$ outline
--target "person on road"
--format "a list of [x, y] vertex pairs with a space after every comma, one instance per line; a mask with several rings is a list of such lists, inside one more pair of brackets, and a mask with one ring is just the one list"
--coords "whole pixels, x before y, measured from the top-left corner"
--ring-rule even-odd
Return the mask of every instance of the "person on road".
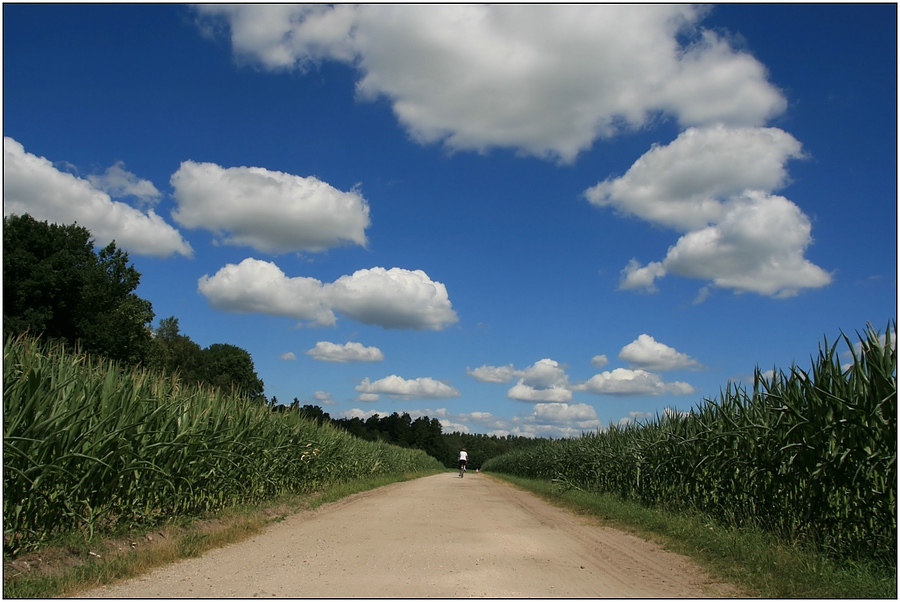
[[462, 479], [466, 470], [466, 467], [468, 456], [466, 449], [462, 448], [459, 455], [459, 464], [460, 470], [459, 477]]

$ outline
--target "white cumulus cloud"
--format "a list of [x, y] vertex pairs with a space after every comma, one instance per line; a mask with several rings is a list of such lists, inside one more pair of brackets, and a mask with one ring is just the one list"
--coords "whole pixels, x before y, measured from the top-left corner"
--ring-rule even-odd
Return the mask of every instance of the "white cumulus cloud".
[[581, 429], [596, 429], [600, 426], [595, 409], [590, 405], [582, 403], [536, 403], [532, 417], [535, 422], [557, 425], [566, 425]]
[[207, 20], [227, 23], [236, 57], [270, 70], [303, 69], [322, 60], [343, 61], [359, 69], [358, 94], [361, 99], [387, 98], [397, 118], [413, 139], [423, 143], [441, 142], [452, 149], [486, 150], [493, 147], [513, 148], [527, 154], [570, 161], [599, 138], [613, 137], [624, 129], [639, 129], [662, 112], [686, 126], [723, 122], [734, 125], [760, 125], [786, 108], [785, 98], [767, 79], [766, 68], [749, 54], [733, 49], [724, 38], [699, 26], [706, 9], [676, 5], [373, 5], [357, 6], [203, 5], [198, 8], [206, 32], [214, 29]]
[[650, 371], [664, 371], [689, 369], [696, 370], [704, 368], [697, 360], [666, 345], [655, 340], [651, 335], [641, 334], [636, 340], [622, 348], [618, 357], [636, 367]]
[[592, 365], [598, 368], [602, 367], [608, 364], [609, 360], [605, 354], [603, 354], [594, 356], [591, 360]]
[[[193, 256], [193, 249], [177, 230], [167, 223], [151, 209], [143, 212], [123, 202], [113, 201], [108, 193], [86, 180], [58, 170], [48, 159], [26, 152], [22, 144], [9, 137], [4, 137], [4, 215], [19, 215], [27, 213], [37, 220], [63, 224], [77, 223], [89, 230], [96, 243], [103, 246], [114, 240], [119, 247], [131, 253], [164, 257], [177, 253], [187, 257]], [[121, 175], [132, 178], [146, 194], [148, 181], [138, 179], [120, 168]], [[112, 189], [116, 187], [101, 177], [97, 185]]]
[[365, 231], [369, 224], [369, 205], [358, 190], [343, 192], [314, 177], [304, 177], [258, 167], [238, 167], [224, 168], [216, 164], [185, 161], [170, 179], [178, 206], [172, 215], [177, 222], [189, 228], [203, 228], [213, 232], [226, 244], [249, 246], [259, 251], [276, 254], [294, 251], [319, 251], [347, 243], [362, 245], [367, 243]]
[[467, 368], [467, 372], [477, 380], [481, 382], [505, 383], [511, 380], [514, 376], [515, 371], [513, 365], [511, 364], [507, 366], [494, 366], [482, 365], [481, 367], [474, 369]]
[[687, 383], [678, 381], [667, 383], [663, 381], [659, 375], [639, 369], [632, 370], [621, 368], [617, 368], [611, 371], [605, 371], [594, 376], [583, 384], [573, 387], [573, 389], [601, 395], [626, 396], [655, 396], [665, 394], [681, 395], [694, 393], [694, 389]]
[[326, 326], [336, 324], [335, 311], [360, 322], [386, 328], [439, 330], [458, 321], [444, 285], [431, 280], [422, 270], [411, 271], [399, 268], [386, 269], [378, 267], [356, 271], [353, 275], [343, 276], [333, 283], [324, 283], [314, 278], [289, 277], [274, 263], [248, 257], [239, 264], [228, 264], [212, 276], [205, 275], [198, 280], [198, 288], [207, 298], [211, 306], [224, 311], [287, 316]]
[[309, 320], [319, 325], [333, 325], [336, 320], [334, 313], [324, 300], [321, 281], [313, 278], [297, 277], [289, 278], [273, 263], [248, 257], [239, 264], [227, 264], [213, 276], [205, 275], [198, 280], [198, 287], [213, 308], [228, 312], [253, 313], [291, 317], [303, 320]]
[[[669, 145], [656, 146], [635, 162], [624, 176], [606, 180], [585, 191], [585, 195], [594, 205], [611, 207], [624, 214], [635, 215], [655, 224], [671, 227], [684, 232], [662, 261], [652, 261], [643, 266], [633, 258], [622, 271], [621, 289], [656, 292], [655, 280], [669, 273], [710, 281], [712, 286], [776, 297], [789, 297], [804, 289], [824, 286], [832, 280], [829, 274], [805, 258], [804, 254], [812, 241], [810, 221], [796, 204], [771, 192], [787, 184], [788, 175], [784, 165], [788, 159], [803, 157], [800, 144], [791, 136], [776, 128], [734, 128], [716, 126], [688, 129]], [[710, 291], [704, 287], [695, 302], [702, 302]]]
[[384, 269], [380, 267], [355, 271], [352, 275], [341, 277], [324, 289], [325, 297], [332, 306], [343, 314], [362, 323], [379, 325], [388, 328], [403, 328], [439, 330], [459, 320], [452, 307], [445, 285], [436, 281], [432, 281], [424, 271], [418, 270], [411, 271], [399, 268]]
[[383, 361], [384, 357], [380, 349], [376, 347], [366, 347], [359, 343], [355, 342], [351, 342], [341, 345], [325, 341], [321, 341], [316, 343], [315, 347], [305, 352], [316, 360], [341, 363], [352, 362], [376, 362]]
[[460, 393], [457, 389], [440, 381], [435, 380], [429, 377], [424, 377], [408, 380], [396, 375], [392, 375], [373, 382], [366, 378], [354, 389], [363, 394], [385, 394], [391, 397], [402, 399], [441, 399], [459, 397]]
[[584, 193], [592, 204], [603, 207], [609, 206], [623, 213], [637, 216], [653, 223], [687, 231], [697, 230], [722, 219], [727, 212], [726, 204], [729, 199], [739, 197], [747, 190], [773, 191], [787, 184], [788, 175], [784, 165], [788, 159], [803, 157], [800, 143], [789, 134], [777, 128], [730, 128], [716, 126], [705, 128], [690, 128], [683, 132], [669, 145], [656, 145], [636, 161], [622, 177], [606, 179]]
[[520, 379], [507, 393], [508, 398], [522, 401], [543, 402], [566, 402], [572, 399], [572, 393], [568, 388], [568, 377], [560, 364], [552, 359], [545, 358], [522, 370], [516, 370], [513, 375]]
[[521, 401], [534, 402], [569, 402], [572, 398], [572, 392], [567, 388], [563, 386], [556, 386], [540, 389], [531, 386], [525, 385], [520, 382], [509, 389], [507, 393], [508, 398]]

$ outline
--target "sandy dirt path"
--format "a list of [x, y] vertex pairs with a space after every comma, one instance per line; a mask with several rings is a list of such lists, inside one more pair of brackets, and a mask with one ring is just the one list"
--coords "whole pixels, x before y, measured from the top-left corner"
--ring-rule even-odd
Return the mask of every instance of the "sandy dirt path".
[[735, 595], [730, 585], [714, 583], [689, 560], [636, 537], [594, 524], [500, 481], [472, 472], [462, 479], [449, 472], [360, 493], [312, 511], [295, 514], [246, 541], [207, 552], [203, 557], [182, 561], [126, 582], [83, 592], [82, 597], [146, 598], [235, 597], [345, 598], [350, 597], [638, 597], [691, 598]]

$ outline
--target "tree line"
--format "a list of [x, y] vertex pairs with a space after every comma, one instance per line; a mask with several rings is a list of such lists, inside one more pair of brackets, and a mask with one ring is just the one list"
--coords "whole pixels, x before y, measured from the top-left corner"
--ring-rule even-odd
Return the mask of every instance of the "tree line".
[[531, 446], [546, 440], [517, 436], [503, 436], [454, 432], [444, 434], [440, 420], [424, 416], [414, 419], [407, 413], [395, 413], [385, 416], [375, 414], [364, 420], [358, 417], [348, 418], [333, 418], [318, 405], [300, 405], [299, 399], [295, 398], [289, 406], [277, 404], [277, 399], [272, 400], [274, 412], [297, 411], [321, 424], [327, 422], [346, 431], [359, 438], [372, 441], [379, 440], [398, 446], [422, 450], [438, 460], [447, 467], [457, 467], [459, 449], [466, 448], [469, 454], [469, 468], [476, 469], [489, 459], [513, 450]]

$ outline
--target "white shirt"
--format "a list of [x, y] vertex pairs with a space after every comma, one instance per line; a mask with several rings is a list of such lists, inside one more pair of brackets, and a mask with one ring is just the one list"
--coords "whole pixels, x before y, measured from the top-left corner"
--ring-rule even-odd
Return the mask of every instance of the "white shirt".
[[465, 451], [460, 451], [459, 460], [466, 460], [467, 462], [467, 452]]

